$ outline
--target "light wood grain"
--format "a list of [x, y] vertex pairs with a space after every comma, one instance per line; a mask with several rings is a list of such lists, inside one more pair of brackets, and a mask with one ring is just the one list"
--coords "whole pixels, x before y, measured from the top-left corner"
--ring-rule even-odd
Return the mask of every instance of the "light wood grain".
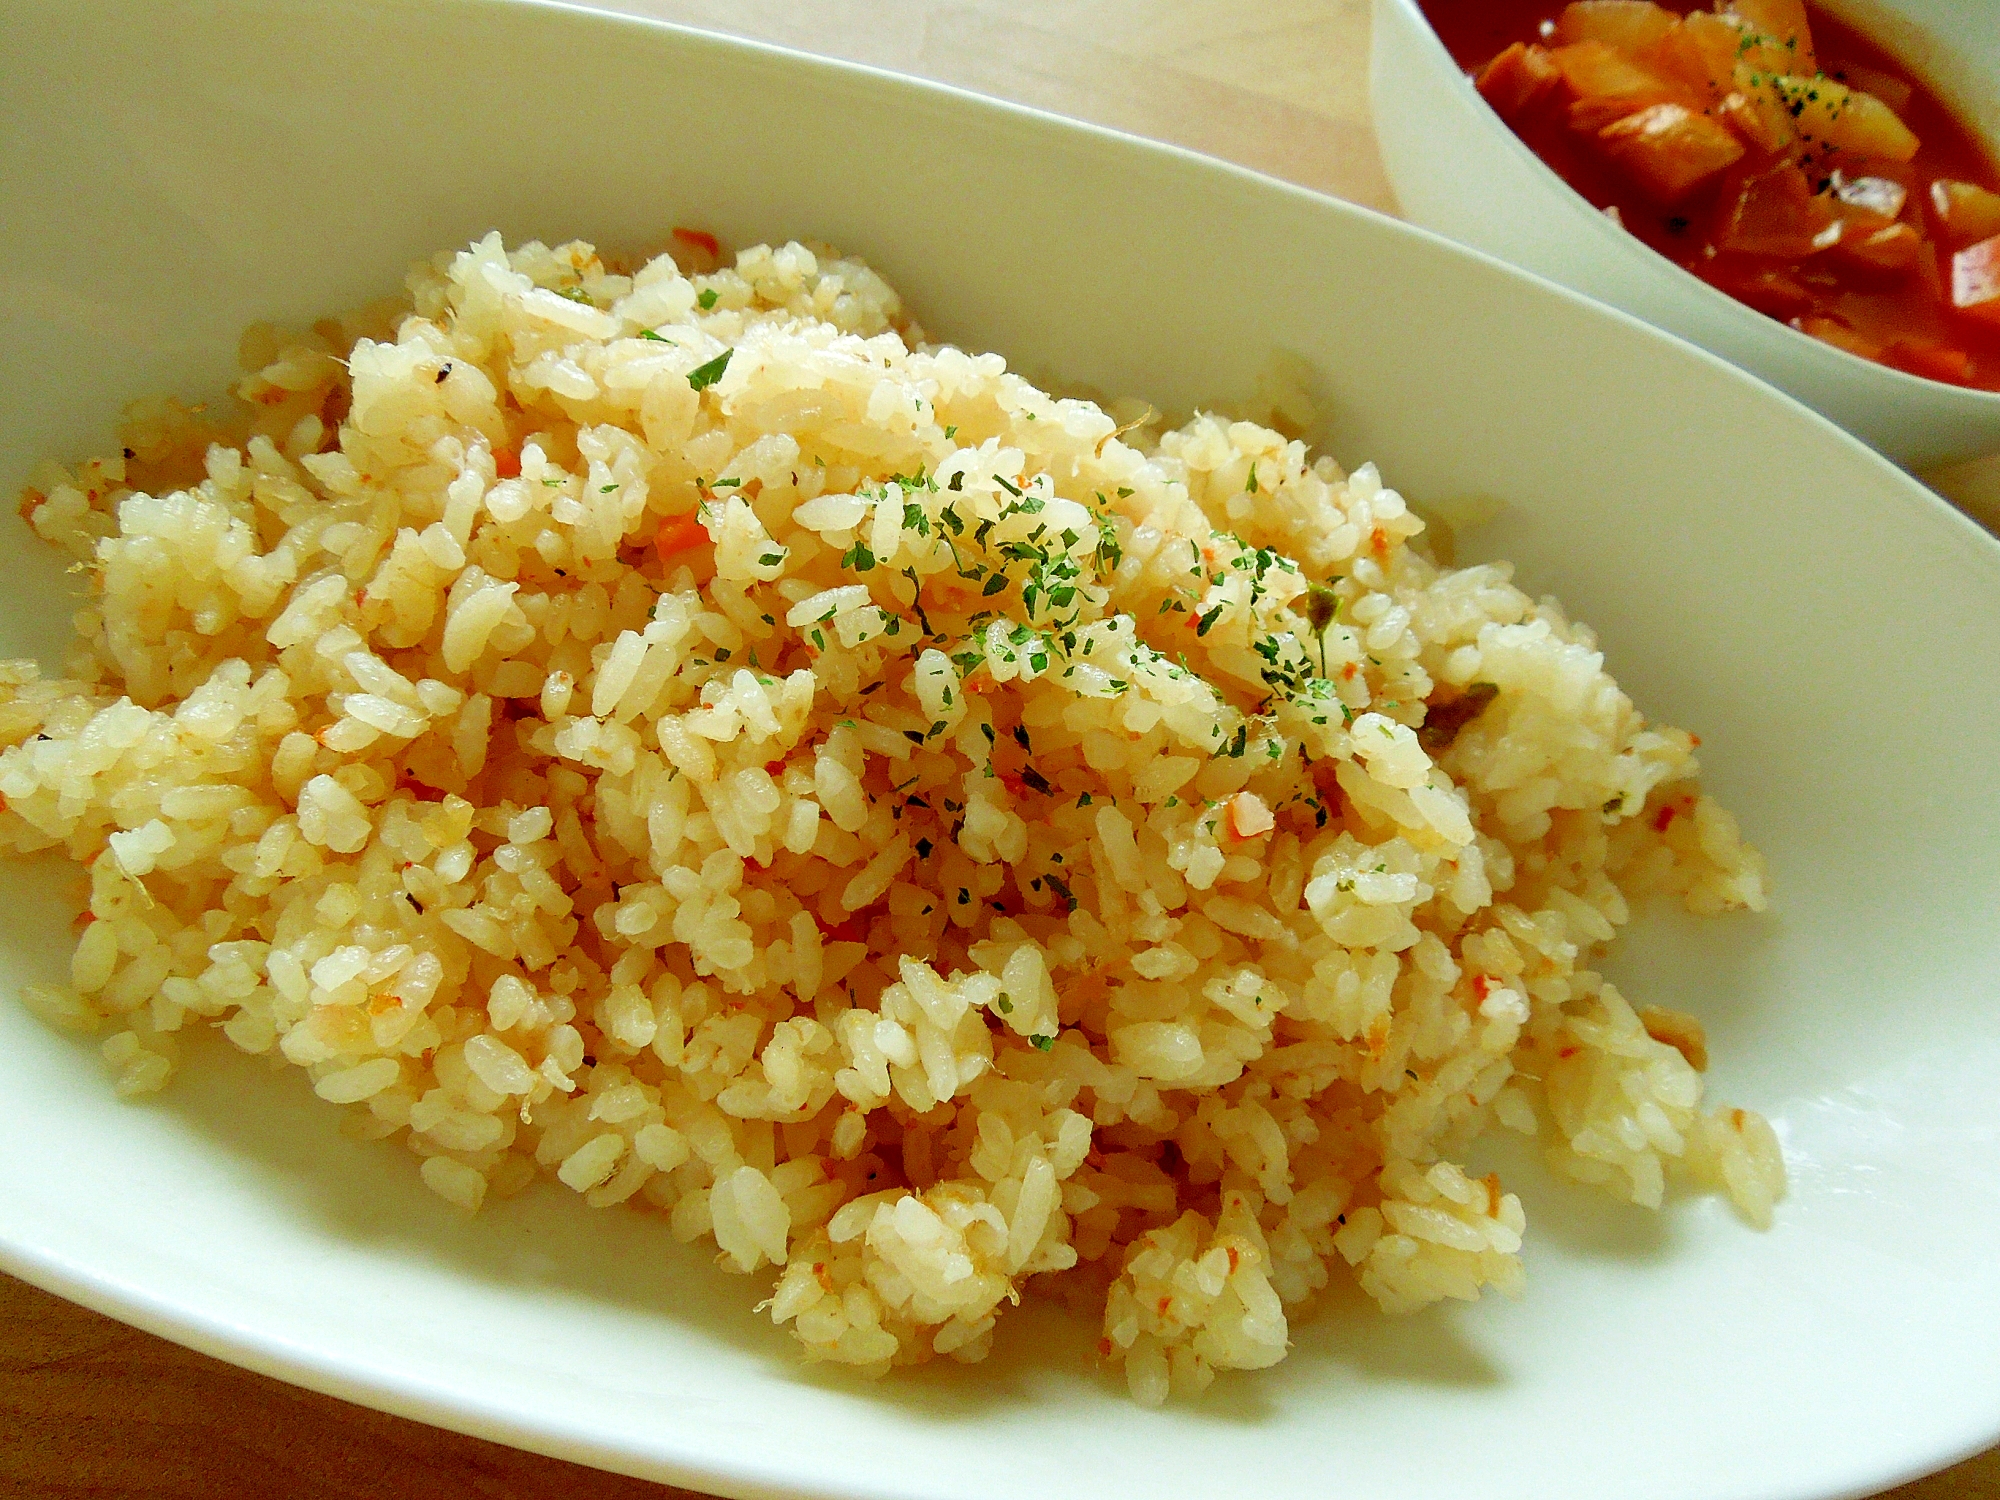
[[[1367, 0], [816, 0], [617, 0], [606, 7], [723, 31], [920, 76], [1202, 151], [1377, 208], [1394, 208], [1373, 144], [1366, 99]], [[0, 1276], [0, 1497], [86, 1497], [110, 1500], [208, 1500], [212, 1497], [319, 1496], [396, 1500], [461, 1496], [671, 1500], [689, 1493], [578, 1468], [321, 1397], [201, 1356]], [[1893, 1500], [2000, 1500], [2000, 1449], [1894, 1492]]]

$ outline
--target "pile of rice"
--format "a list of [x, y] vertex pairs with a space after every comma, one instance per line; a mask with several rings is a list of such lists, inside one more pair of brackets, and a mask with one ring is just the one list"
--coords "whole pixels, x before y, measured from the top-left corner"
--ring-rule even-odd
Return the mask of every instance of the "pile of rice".
[[0, 664], [0, 849], [65, 849], [90, 875], [69, 985], [30, 986], [23, 999], [53, 1023], [95, 1029], [121, 1095], [160, 1089], [190, 1028], [290, 1060], [361, 1136], [402, 1139], [435, 1192], [468, 1211], [547, 1172], [594, 1207], [641, 1203], [745, 1273], [778, 1267], [765, 1307], [814, 1357], [867, 1368], [987, 1352], [1001, 1311], [1029, 1285], [1102, 1310], [1102, 1354], [1147, 1404], [1283, 1358], [1290, 1319], [1348, 1274], [1390, 1312], [1522, 1285], [1519, 1200], [1456, 1164], [1489, 1122], [1538, 1136], [1561, 1171], [1648, 1206], [1677, 1178], [1723, 1190], [1760, 1225], [1784, 1183], [1773, 1132], [1747, 1111], [1703, 1112], [1701, 1028], [1688, 1016], [1634, 1008], [1590, 967], [1640, 893], [1671, 893], [1702, 914], [1765, 905], [1763, 863], [1696, 783], [1691, 735], [1645, 721], [1606, 673], [1590, 632], [1511, 586], [1505, 566], [1441, 567], [1422, 546], [1423, 524], [1370, 467], [1348, 474], [1274, 427], [1207, 414], [1164, 432], [1142, 411], [1049, 397], [988, 355], [931, 345], [866, 265], [794, 244], [721, 258], [691, 236], [625, 275], [584, 245], [504, 247], [496, 235], [412, 272], [407, 301], [292, 336], [250, 330], [235, 429], [168, 401], [133, 409], [122, 456], [38, 473], [23, 514], [90, 575], [67, 677]]

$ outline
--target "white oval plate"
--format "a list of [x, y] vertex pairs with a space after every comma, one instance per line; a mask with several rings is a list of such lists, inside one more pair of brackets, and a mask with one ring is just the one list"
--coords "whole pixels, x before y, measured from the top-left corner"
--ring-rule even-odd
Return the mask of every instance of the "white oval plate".
[[[1656, 1218], [1518, 1170], [1531, 1221], [1528, 1295], [1388, 1322], [1352, 1299], [1297, 1331], [1294, 1354], [1270, 1374], [1226, 1377], [1206, 1399], [1143, 1412], [1089, 1367], [1094, 1330], [1046, 1309], [1010, 1314], [989, 1364], [926, 1368], [871, 1385], [796, 1363], [788, 1338], [750, 1310], [760, 1291], [674, 1243], [660, 1221], [536, 1193], [467, 1221], [425, 1191], [398, 1147], [348, 1142], [302, 1081], [212, 1042], [157, 1103], [117, 1104], [90, 1050], [0, 1004], [0, 1084], [10, 1105], [0, 1168], [0, 1264], [38, 1283], [215, 1354], [319, 1389], [534, 1449], [739, 1496], [1000, 1497], [1397, 1495], [1405, 1500], [1804, 1500], [1862, 1493], [1956, 1458], [2000, 1434], [2000, 1005], [2000, 547], [1849, 438], [1714, 359], [1568, 294], [1384, 219], [1188, 155], [846, 66], [557, 7], [436, 0], [226, 0], [167, 13], [143, 0], [64, 7], [0, 0], [0, 479], [17, 485], [32, 458], [107, 441], [120, 403], [150, 390], [217, 391], [245, 321], [315, 315], [391, 288], [408, 260], [487, 230], [635, 245], [692, 222], [734, 241], [815, 236], [867, 255], [937, 333], [1076, 381], [1179, 405], [1244, 391], [1279, 347], [1318, 368], [1341, 460], [1372, 458], [1418, 499], [1494, 494], [1515, 508], [1481, 543], [1599, 627], [1621, 679], [1650, 710], [1703, 733], [1710, 781], [1772, 860], [1778, 904], [1768, 919], [1646, 923], [1617, 968], [1635, 994], [1702, 1014], [1713, 1036], [1715, 1094], [1768, 1112], [1786, 1139], [1794, 1185], [1769, 1235], [1751, 1233], [1713, 1199], [1678, 1201]], [[0, 871], [0, 982], [56, 973], [65, 947], [67, 871], [45, 864]], [[0, 652], [54, 651], [64, 631], [67, 579], [9, 517]]]

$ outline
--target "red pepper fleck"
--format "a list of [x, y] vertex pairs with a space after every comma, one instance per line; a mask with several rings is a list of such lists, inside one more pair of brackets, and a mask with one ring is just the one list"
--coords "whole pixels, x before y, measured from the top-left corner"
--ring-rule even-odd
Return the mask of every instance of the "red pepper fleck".
[[1343, 794], [1338, 781], [1337, 763], [1329, 759], [1315, 761], [1312, 766], [1312, 779], [1315, 792], [1330, 816], [1341, 808]]
[[1015, 799], [1025, 798], [1031, 790], [1025, 780], [1019, 773], [1003, 771], [998, 773], [998, 777]]
[[1568, 1046], [1558, 1050], [1558, 1059], [1565, 1060], [1577, 1054], [1581, 1049], [1576, 1046]]
[[503, 479], [518, 477], [521, 471], [519, 454], [510, 448], [497, 448], [493, 455], [496, 477]]
[[1226, 1247], [1226, 1254], [1231, 1275], [1237, 1270], [1240, 1262], [1240, 1252], [1234, 1245]]
[[821, 922], [823, 940], [835, 942], [865, 942], [873, 916], [865, 910], [849, 917], [840, 923], [830, 927]]
[[1679, 810], [1671, 804], [1661, 808], [1652, 821], [1652, 825], [1656, 832], [1664, 833]]
[[673, 238], [703, 251], [710, 257], [720, 257], [720, 246], [718, 240], [714, 235], [705, 231], [677, 227], [671, 231]]
[[1342, 668], [1341, 675], [1343, 680], [1352, 680], [1357, 674], [1358, 668], [1356, 663], [1348, 662]]

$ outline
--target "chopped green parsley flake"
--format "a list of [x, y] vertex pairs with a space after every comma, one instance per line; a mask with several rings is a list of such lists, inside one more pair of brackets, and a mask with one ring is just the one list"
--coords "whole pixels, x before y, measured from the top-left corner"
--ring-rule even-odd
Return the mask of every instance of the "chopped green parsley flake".
[[690, 371], [687, 378], [691, 388], [698, 392], [707, 388], [721, 379], [728, 366], [734, 350], [726, 348], [722, 354]]

